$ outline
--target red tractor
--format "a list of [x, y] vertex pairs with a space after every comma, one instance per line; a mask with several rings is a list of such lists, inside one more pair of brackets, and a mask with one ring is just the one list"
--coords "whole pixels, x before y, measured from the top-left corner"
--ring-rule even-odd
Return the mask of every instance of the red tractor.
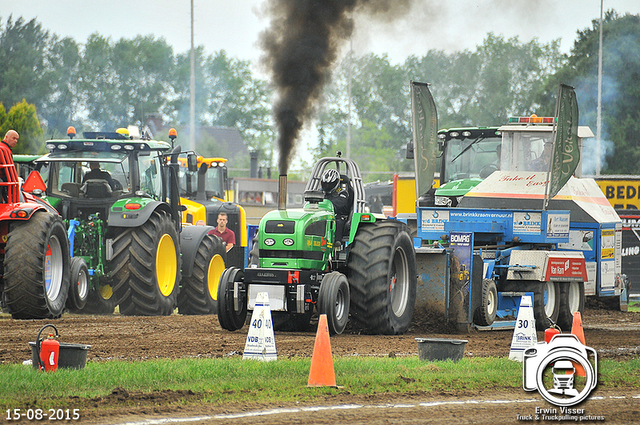
[[70, 258], [69, 243], [65, 226], [61, 218], [55, 210], [44, 201], [22, 190], [15, 166], [11, 157], [3, 151], [0, 152], [0, 302], [3, 312], [10, 313], [14, 319], [33, 319], [56, 318], [62, 316], [70, 287]]

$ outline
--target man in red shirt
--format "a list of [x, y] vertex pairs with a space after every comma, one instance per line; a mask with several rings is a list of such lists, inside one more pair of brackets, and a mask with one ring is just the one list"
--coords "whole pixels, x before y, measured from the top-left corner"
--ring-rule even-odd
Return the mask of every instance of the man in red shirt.
[[235, 233], [231, 229], [227, 228], [228, 217], [226, 213], [222, 212], [218, 214], [217, 222], [218, 224], [213, 233], [221, 238], [226, 245], [226, 250], [227, 252], [234, 246], [235, 242]]
[[[0, 181], [7, 182], [17, 181], [17, 174], [12, 179], [9, 174], [10, 172], [9, 167], [13, 168], [13, 172], [15, 172], [15, 166], [13, 160], [13, 154], [12, 150], [16, 145], [19, 139], [19, 134], [14, 130], [8, 130], [5, 135], [4, 139], [0, 143], [0, 168], [2, 169], [0, 172]], [[0, 189], [0, 202], [9, 202], [9, 197], [8, 192], [9, 188], [6, 184], [4, 184]]]

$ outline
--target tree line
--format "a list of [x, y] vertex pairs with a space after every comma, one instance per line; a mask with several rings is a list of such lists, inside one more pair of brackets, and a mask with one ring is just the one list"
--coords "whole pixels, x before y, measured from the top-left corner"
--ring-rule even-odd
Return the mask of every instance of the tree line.
[[[566, 83], [576, 88], [580, 110], [580, 124], [596, 129], [597, 74], [599, 21], [594, 19], [591, 27], [579, 30], [570, 54], [560, 53], [558, 40], [543, 44], [536, 39], [525, 41], [490, 33], [476, 49], [450, 53], [431, 49], [422, 56], [411, 56], [401, 64], [393, 64], [386, 55], [346, 56], [337, 66], [318, 108], [316, 157], [335, 154], [336, 149], [345, 151], [349, 132], [351, 157], [366, 171], [381, 173], [368, 175], [370, 179], [386, 176], [391, 172], [412, 170], [412, 162], [404, 159], [404, 149], [411, 136], [411, 116], [409, 86], [411, 80], [430, 83], [438, 109], [440, 128], [501, 125], [512, 115], [553, 115], [558, 83]], [[0, 23], [0, 129], [25, 125], [17, 151], [36, 154], [44, 149], [44, 139], [65, 135], [67, 126], [74, 125], [79, 131], [110, 129], [143, 124], [148, 114], [162, 114], [165, 122], [173, 126], [188, 127], [190, 52], [177, 53], [161, 38], [139, 35], [133, 38], [116, 40], [94, 33], [83, 43], [51, 33], [34, 20], [10, 17]], [[640, 162], [640, 59], [640, 15], [622, 15], [611, 10], [605, 13], [603, 56], [603, 174], [640, 174], [636, 164]], [[237, 127], [250, 149], [263, 152], [261, 166], [273, 166], [276, 160], [271, 115], [272, 91], [268, 82], [254, 75], [251, 62], [231, 57], [223, 50], [209, 54], [201, 46], [196, 49], [196, 125]], [[229, 156], [212, 140], [200, 140], [197, 149], [199, 153], [209, 156]], [[589, 139], [585, 145], [585, 157], [595, 157], [595, 142]], [[36, 116], [40, 124], [27, 126], [28, 116]], [[231, 167], [247, 167], [248, 159], [234, 162]], [[309, 169], [306, 163], [292, 165], [293, 170]]]

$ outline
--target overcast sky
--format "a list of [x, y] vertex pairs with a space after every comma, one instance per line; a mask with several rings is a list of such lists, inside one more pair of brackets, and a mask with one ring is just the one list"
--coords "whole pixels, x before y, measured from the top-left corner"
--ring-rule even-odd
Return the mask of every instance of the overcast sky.
[[[370, 52], [381, 54], [387, 53], [392, 62], [400, 63], [411, 54], [422, 56], [430, 49], [443, 50], [449, 52], [473, 48], [482, 43], [488, 31], [510, 37], [517, 36], [524, 42], [536, 37], [542, 42], [562, 38], [561, 49], [568, 53], [576, 37], [576, 30], [591, 27], [591, 21], [600, 15], [600, 0], [414, 0], [416, 6], [410, 16], [400, 19], [390, 19], [386, 24], [366, 19], [358, 20], [353, 46], [358, 56]], [[190, 0], [0, 0], [0, 17], [4, 23], [10, 15], [27, 19], [37, 18], [44, 28], [62, 36], [70, 36], [82, 44], [92, 32], [97, 32], [117, 40], [123, 37], [132, 38], [138, 34], [162, 37], [173, 47], [176, 54], [186, 52], [190, 47]], [[262, 55], [257, 41], [260, 33], [268, 26], [268, 20], [261, 11], [268, 0], [195, 0], [195, 45], [204, 45], [208, 54], [224, 49], [232, 57], [255, 61]], [[640, 0], [604, 0], [604, 9], [613, 9], [620, 13], [640, 14]]]

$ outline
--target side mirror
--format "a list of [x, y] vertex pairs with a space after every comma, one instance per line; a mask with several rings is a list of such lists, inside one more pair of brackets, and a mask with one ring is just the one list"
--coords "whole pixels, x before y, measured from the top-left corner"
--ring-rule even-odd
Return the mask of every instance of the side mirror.
[[409, 141], [407, 144], [406, 151], [406, 159], [414, 159], [414, 146], [413, 141]]
[[196, 155], [191, 153], [187, 155], [187, 159], [188, 169], [191, 172], [196, 172], [198, 171], [197, 164], [197, 157]]

